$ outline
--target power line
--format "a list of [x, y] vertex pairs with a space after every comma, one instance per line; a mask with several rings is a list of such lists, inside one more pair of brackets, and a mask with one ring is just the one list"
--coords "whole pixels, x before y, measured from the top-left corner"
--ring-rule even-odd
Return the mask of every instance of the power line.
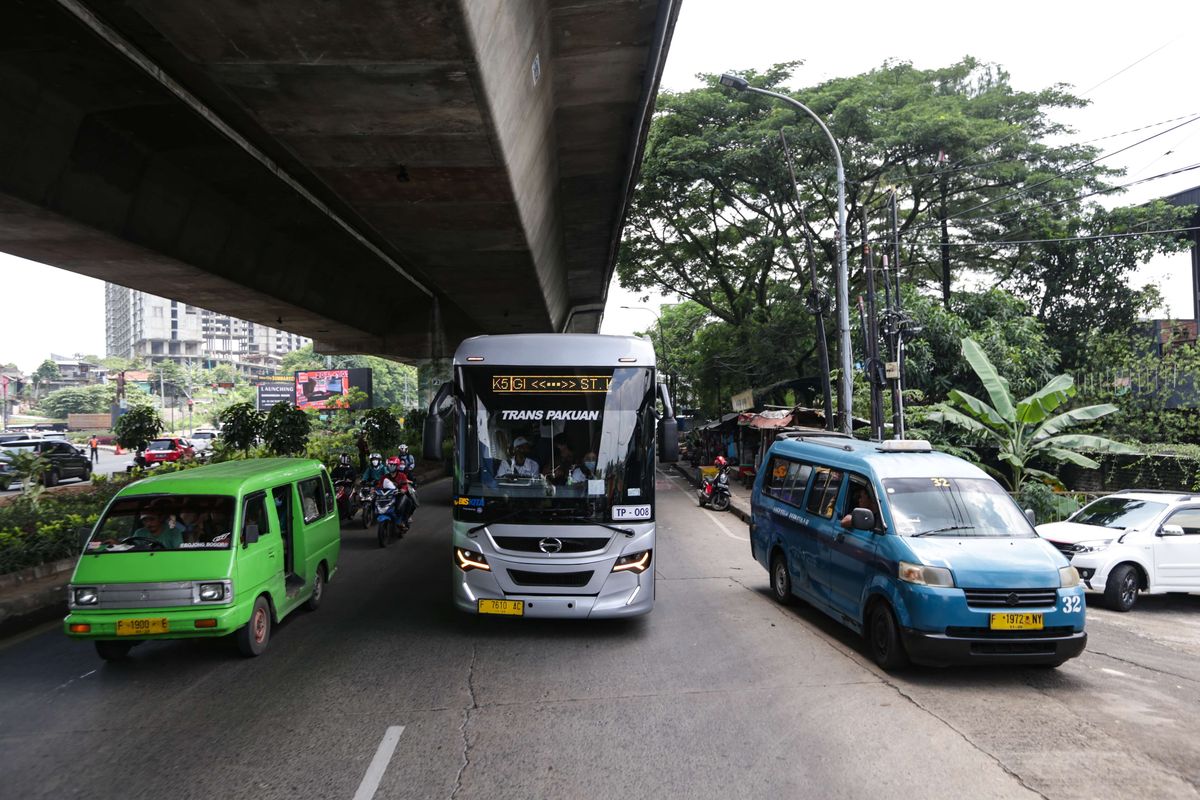
[[[951, 242], [947, 245], [954, 247], [986, 247], [1010, 245], [1038, 244], [1083, 241], [1091, 241], [1120, 238], [1125, 238], [1176, 233], [1186, 233], [1200, 230], [1200, 226], [1193, 227], [1122, 233], [1100, 234], [1089, 236], [1020, 240], [999, 240], [987, 242]], [[915, 246], [936, 247], [941, 247], [944, 243], [934, 242], [919, 243]]]

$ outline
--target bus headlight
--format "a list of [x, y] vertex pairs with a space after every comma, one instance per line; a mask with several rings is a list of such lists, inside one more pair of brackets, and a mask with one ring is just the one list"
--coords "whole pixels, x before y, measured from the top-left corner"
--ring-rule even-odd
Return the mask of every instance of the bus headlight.
[[491, 568], [483, 554], [475, 551], [455, 547], [455, 558], [457, 566], [465, 573], [473, 569], [478, 569], [484, 571], [491, 571]]
[[652, 550], [645, 550], [638, 552], [619, 557], [613, 566], [612, 573], [628, 571], [640, 574], [649, 568], [652, 558]]
[[951, 587], [955, 586], [952, 574], [949, 569], [910, 563], [911, 562], [899, 561], [898, 576], [900, 580], [910, 583], [938, 587]]
[[1059, 569], [1060, 579], [1060, 586], [1063, 588], [1071, 588], [1080, 585], [1080, 575], [1074, 566], [1068, 566]]
[[98, 593], [96, 588], [92, 587], [81, 587], [73, 589], [73, 597], [75, 605], [94, 605], [98, 604]]

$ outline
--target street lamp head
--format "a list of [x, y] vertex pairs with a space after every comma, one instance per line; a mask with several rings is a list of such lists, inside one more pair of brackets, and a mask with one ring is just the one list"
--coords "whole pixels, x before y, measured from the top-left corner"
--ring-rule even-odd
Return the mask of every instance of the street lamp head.
[[740, 91], [746, 90], [749, 86], [748, 82], [743, 78], [733, 73], [723, 73], [719, 80], [721, 85]]

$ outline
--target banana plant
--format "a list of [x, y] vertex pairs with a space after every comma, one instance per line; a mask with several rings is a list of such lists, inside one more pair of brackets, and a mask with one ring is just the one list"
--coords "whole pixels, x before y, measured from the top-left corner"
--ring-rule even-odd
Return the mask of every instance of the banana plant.
[[1117, 406], [1106, 403], [1059, 411], [1076, 393], [1073, 377], [1066, 374], [1057, 375], [1031, 396], [1014, 402], [1007, 380], [998, 373], [980, 346], [970, 338], [963, 338], [961, 351], [987, 391], [990, 403], [956, 389], [949, 391], [949, 399], [928, 416], [930, 420], [951, 424], [983, 437], [999, 448], [998, 458], [1010, 469], [1008, 475], [986, 467], [993, 475], [1007, 483], [1011, 491], [1018, 492], [1027, 478], [1034, 478], [1059, 488], [1063, 486], [1054, 474], [1032, 467], [1031, 463], [1043, 460], [1074, 464], [1089, 469], [1099, 468], [1099, 463], [1083, 454], [1079, 450], [1117, 454], [1138, 454], [1137, 448], [1100, 436], [1062, 433], [1074, 426], [1095, 420], [1118, 411]]

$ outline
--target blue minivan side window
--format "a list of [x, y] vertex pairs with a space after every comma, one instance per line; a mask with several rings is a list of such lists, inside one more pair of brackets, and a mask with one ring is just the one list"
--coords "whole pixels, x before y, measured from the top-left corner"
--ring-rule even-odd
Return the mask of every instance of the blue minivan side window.
[[832, 518], [837, 499], [840, 491], [843, 474], [841, 471], [825, 467], [818, 467], [815, 471], [812, 489], [808, 496], [807, 510], [811, 513], [828, 519]]
[[812, 469], [811, 465], [776, 456], [771, 461], [766, 479], [763, 486], [764, 493], [788, 504], [800, 507], [802, 503]]

